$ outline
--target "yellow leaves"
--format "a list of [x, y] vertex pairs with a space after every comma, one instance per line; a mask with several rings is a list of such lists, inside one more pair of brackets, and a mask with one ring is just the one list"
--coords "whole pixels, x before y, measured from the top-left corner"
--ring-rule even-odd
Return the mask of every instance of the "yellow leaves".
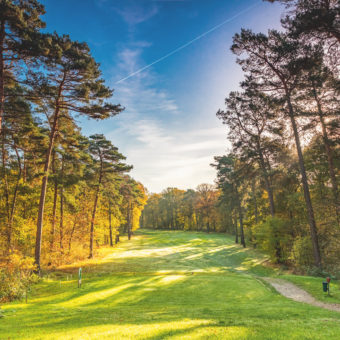
[[7, 263], [6, 267], [9, 273], [13, 273], [13, 272], [18, 270], [21, 271], [32, 271], [36, 269], [36, 267], [34, 263], [34, 259], [30, 257], [23, 257], [19, 251], [16, 250], [11, 252], [9, 256], [7, 258]]

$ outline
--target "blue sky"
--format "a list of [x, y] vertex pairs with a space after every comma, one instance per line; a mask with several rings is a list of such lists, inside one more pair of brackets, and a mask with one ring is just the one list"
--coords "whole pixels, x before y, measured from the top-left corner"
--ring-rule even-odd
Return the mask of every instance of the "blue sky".
[[[42, 0], [47, 12], [45, 16], [48, 31], [56, 31], [60, 34], [69, 34], [72, 39], [88, 42], [94, 57], [99, 62], [107, 84], [115, 89], [113, 102], [122, 104], [126, 109], [120, 116], [101, 122], [82, 120], [81, 124], [84, 134], [103, 133], [127, 156], [127, 163], [135, 165], [131, 175], [146, 186], [150, 192], [159, 192], [167, 187], [194, 188], [201, 183], [214, 183], [215, 171], [210, 166], [214, 156], [224, 154], [228, 146], [226, 129], [216, 117], [216, 111], [224, 106], [224, 99], [230, 91], [237, 89], [243, 75], [229, 49], [234, 35], [242, 27], [264, 32], [269, 28], [280, 28], [281, 7], [257, 0]], [[124, 81], [120, 81], [136, 71], [149, 65], [224, 22], [222, 26], [168, 57]]]

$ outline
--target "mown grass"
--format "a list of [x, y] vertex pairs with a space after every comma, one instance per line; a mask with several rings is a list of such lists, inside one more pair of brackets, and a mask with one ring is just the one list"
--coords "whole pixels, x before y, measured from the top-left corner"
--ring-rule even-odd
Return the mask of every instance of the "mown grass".
[[17, 302], [2, 306], [4, 317], [0, 319], [0, 339], [186, 339], [337, 339], [340, 333], [340, 314], [292, 301], [281, 296], [261, 281], [261, 276], [277, 275], [275, 270], [262, 265], [266, 257], [257, 252], [234, 245], [233, 240], [225, 235], [184, 232], [174, 232], [142, 230], [129, 243], [125, 238], [118, 248], [101, 250], [103, 259], [88, 261], [81, 264], [83, 268], [83, 287], [78, 290], [75, 278], [78, 266], [68, 266], [37, 285], [31, 294], [28, 304]]
[[291, 275], [283, 275], [279, 277], [289, 281], [295, 284], [308, 292], [313, 296], [319, 300], [324, 302], [333, 303], [340, 303], [340, 288], [339, 281], [335, 280], [331, 280], [330, 285], [330, 294], [323, 292], [322, 287], [322, 282], [325, 281], [325, 278], [305, 276]]

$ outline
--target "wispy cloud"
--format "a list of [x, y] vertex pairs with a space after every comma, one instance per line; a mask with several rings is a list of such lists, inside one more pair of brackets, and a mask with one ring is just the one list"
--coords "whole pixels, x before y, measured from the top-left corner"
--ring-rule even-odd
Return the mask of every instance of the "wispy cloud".
[[156, 5], [152, 6], [147, 6], [147, 7], [134, 4], [133, 6], [129, 6], [122, 9], [118, 8], [116, 8], [117, 13], [121, 15], [121, 16], [127, 24], [132, 25], [137, 25], [144, 22], [148, 20], [154, 16], [158, 13], [158, 8]]
[[[116, 96], [120, 98], [122, 103], [127, 107], [129, 112], [141, 115], [160, 115], [160, 113], [165, 116], [179, 113], [179, 109], [175, 102], [167, 92], [156, 86], [157, 77], [151, 72], [146, 72], [123, 84], [116, 85]], [[114, 72], [120, 74], [125, 73], [132, 69], [141, 65], [141, 57], [144, 47], [148, 47], [147, 41], [140, 44], [138, 42], [133, 44], [133, 47], [127, 47], [120, 52], [118, 56], [118, 68], [114, 68]], [[115, 82], [113, 78], [112, 82]]]
[[[213, 160], [213, 155], [222, 154], [226, 147], [225, 133], [224, 128], [209, 126], [202, 128], [196, 128], [192, 126], [179, 126], [175, 123], [183, 118], [182, 113], [176, 102], [167, 91], [159, 87], [159, 76], [148, 70], [122, 83], [115, 86], [116, 92], [115, 97], [126, 107], [126, 111], [121, 114], [116, 122], [117, 128], [106, 134], [115, 144], [119, 142], [122, 152], [128, 156], [128, 162], [134, 165], [132, 175], [146, 185], [149, 190], [157, 192], [168, 186], [176, 186], [182, 188], [196, 187], [201, 181], [213, 182], [216, 172], [208, 166]], [[143, 50], [149, 45], [146, 41], [141, 44], [135, 42], [124, 48], [119, 54], [117, 66], [113, 71], [112, 81], [113, 85], [117, 76], [134, 68], [142, 65]], [[124, 145], [121, 144], [120, 140], [124, 140]]]
[[117, 83], [119, 83], [123, 82], [132, 77], [137, 75], [146, 70], [168, 58], [188, 47], [197, 41], [203, 38], [209, 34], [217, 30], [228, 23], [229, 23], [240, 16], [251, 10], [260, 4], [260, 2], [256, 2], [256, 3], [249, 7], [239, 12], [233, 16], [227, 19], [221, 23], [204, 32], [193, 39], [173, 50], [161, 57], [157, 59], [149, 64], [144, 66], [139, 69], [136, 70], [124, 77], [117, 81]]
[[120, 124], [120, 133], [134, 141], [131, 144], [126, 146], [126, 153], [128, 156], [128, 160], [134, 164], [138, 180], [141, 180], [148, 188], [151, 192], [157, 192], [169, 186], [175, 186], [181, 188], [194, 188], [202, 181], [213, 183], [216, 171], [208, 166], [213, 160], [213, 155], [222, 154], [226, 148], [225, 133], [222, 129], [208, 128], [188, 131], [184, 130], [179, 130], [164, 126], [162, 122], [150, 119], [142, 119], [133, 121]]

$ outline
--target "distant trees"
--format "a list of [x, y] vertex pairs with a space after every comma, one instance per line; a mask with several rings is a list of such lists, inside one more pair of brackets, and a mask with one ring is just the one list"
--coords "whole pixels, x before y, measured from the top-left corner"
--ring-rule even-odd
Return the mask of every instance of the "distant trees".
[[225, 231], [218, 205], [220, 192], [215, 186], [207, 184], [200, 184], [195, 191], [191, 189], [186, 191], [175, 188], [168, 188], [160, 194], [153, 194], [149, 195], [147, 203], [142, 214], [143, 227], [159, 229], [180, 230], [193, 230], [210, 232], [213, 231]]

